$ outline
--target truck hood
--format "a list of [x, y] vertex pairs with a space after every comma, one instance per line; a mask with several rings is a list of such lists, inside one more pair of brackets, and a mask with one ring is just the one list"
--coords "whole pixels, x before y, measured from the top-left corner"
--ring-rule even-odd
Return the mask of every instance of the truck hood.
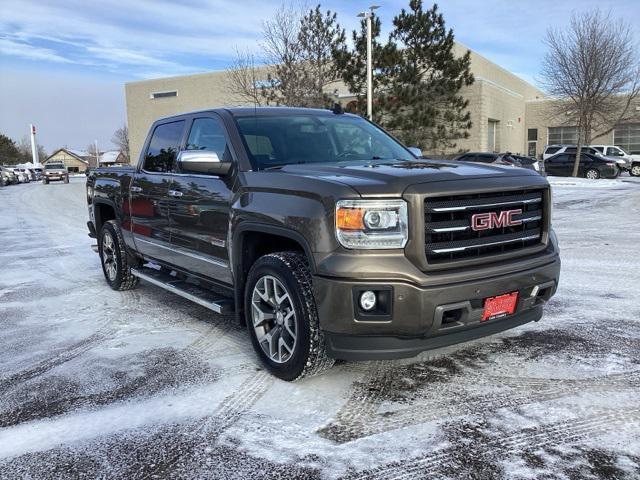
[[282, 166], [280, 171], [293, 175], [325, 179], [350, 186], [363, 196], [399, 196], [411, 185], [424, 183], [465, 180], [477, 178], [516, 177], [540, 177], [535, 171], [514, 167], [454, 161], [419, 160], [421, 161], [401, 161], [397, 162], [381, 161], [360, 162], [335, 164], [321, 163]]

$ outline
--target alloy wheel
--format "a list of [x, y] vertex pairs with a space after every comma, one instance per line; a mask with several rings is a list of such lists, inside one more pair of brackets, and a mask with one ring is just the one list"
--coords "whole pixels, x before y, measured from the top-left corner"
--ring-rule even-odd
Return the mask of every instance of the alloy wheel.
[[106, 231], [108, 232], [104, 232], [102, 240], [102, 260], [105, 270], [110, 281], [115, 281], [117, 274], [117, 269], [115, 247], [115, 243], [112, 236], [110, 232]]
[[633, 166], [631, 170], [631, 174], [634, 176], [640, 176], [640, 166], [636, 165], [634, 166]]
[[292, 357], [296, 347], [297, 339], [296, 314], [290, 294], [280, 280], [270, 275], [265, 275], [258, 279], [252, 292], [251, 309], [252, 322], [256, 338], [263, 351], [271, 361], [281, 364], [286, 362]]
[[593, 170], [589, 170], [586, 175], [587, 178], [590, 179], [596, 179], [598, 178], [598, 174], [597, 171]]

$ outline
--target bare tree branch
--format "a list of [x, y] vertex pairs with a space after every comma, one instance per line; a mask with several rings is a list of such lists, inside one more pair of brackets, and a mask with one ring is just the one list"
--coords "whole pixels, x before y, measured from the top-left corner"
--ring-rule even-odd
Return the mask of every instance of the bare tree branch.
[[640, 64], [630, 25], [626, 21], [611, 18], [610, 13], [604, 13], [597, 9], [593, 11], [573, 14], [568, 29], [549, 29], [545, 40], [548, 50], [543, 60], [542, 73], [543, 83], [550, 95], [558, 100], [552, 108], [552, 112], [563, 124], [572, 123], [578, 127], [578, 143], [573, 175], [578, 175], [582, 143], [590, 143], [597, 131], [596, 139], [609, 133], [621, 122], [638, 119], [637, 111], [633, 107], [640, 96]]

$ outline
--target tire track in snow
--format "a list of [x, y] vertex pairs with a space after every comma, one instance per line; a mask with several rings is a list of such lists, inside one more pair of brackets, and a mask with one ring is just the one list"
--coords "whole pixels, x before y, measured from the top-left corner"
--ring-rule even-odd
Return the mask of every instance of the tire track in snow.
[[[209, 444], [216, 441], [219, 436], [230, 427], [245, 413], [253, 407], [265, 394], [275, 381], [274, 377], [267, 372], [261, 370], [250, 376], [230, 395], [225, 398], [216, 409], [212, 415], [202, 420], [199, 426], [190, 433], [191, 436], [197, 436], [204, 452]], [[158, 463], [145, 474], [144, 479], [157, 478], [161, 476], [169, 476], [183, 456], [183, 448], [179, 445], [175, 445], [172, 449], [165, 453], [165, 460]]]
[[[339, 443], [345, 443], [361, 438], [417, 424], [435, 420], [448, 416], [458, 416], [468, 414], [474, 414], [479, 411], [493, 411], [507, 407], [513, 407], [575, 395], [587, 390], [594, 392], [608, 391], [613, 388], [622, 389], [640, 389], [640, 370], [606, 376], [581, 379], [531, 379], [507, 378], [479, 375], [469, 379], [469, 383], [453, 385], [459, 389], [444, 388], [431, 398], [426, 398], [427, 403], [413, 404], [409, 407], [397, 411], [378, 413], [378, 409], [386, 397], [393, 377], [398, 374], [390, 370], [383, 370], [383, 374], [378, 376], [372, 372], [371, 378], [376, 380], [358, 385], [347, 402], [338, 412], [332, 422], [318, 430], [320, 436]], [[503, 391], [473, 396], [465, 391], [465, 386], [470, 383], [477, 386], [481, 380], [489, 380], [489, 384], [507, 388]], [[452, 402], [450, 398], [466, 398], [465, 402]]]
[[116, 332], [110, 329], [104, 329], [93, 334], [81, 341], [65, 349], [58, 354], [49, 358], [45, 359], [30, 367], [17, 373], [11, 375], [0, 380], [0, 391], [5, 391], [16, 384], [24, 382], [43, 374], [54, 368], [59, 366], [83, 354], [109, 338]]
[[[540, 426], [523, 428], [514, 432], [500, 434], [490, 439], [487, 447], [489, 451], [513, 454], [520, 452], [534, 450], [551, 445], [572, 444], [592, 436], [622, 430], [637, 431], [637, 425], [640, 421], [640, 408], [627, 409], [599, 412], [584, 418], [559, 421]], [[348, 478], [396, 480], [420, 478], [438, 478], [436, 474], [459, 454], [459, 446], [455, 445], [400, 463], [394, 462], [377, 468], [367, 472], [360, 472]], [[473, 445], [469, 445], [469, 449], [473, 451]]]

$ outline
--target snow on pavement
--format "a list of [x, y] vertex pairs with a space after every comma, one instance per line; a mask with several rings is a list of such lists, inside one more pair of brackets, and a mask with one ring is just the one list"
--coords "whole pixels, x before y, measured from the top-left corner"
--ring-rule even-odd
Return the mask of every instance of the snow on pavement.
[[640, 472], [640, 304], [637, 293], [640, 282], [640, 181], [626, 176], [613, 180], [550, 178], [554, 195], [554, 224], [560, 240], [563, 265], [559, 292], [547, 306], [544, 319], [492, 337], [424, 353], [415, 358], [401, 361], [341, 363], [324, 375], [295, 383], [282, 382], [266, 374], [257, 362], [245, 331], [232, 321], [145, 283], [129, 293], [109, 290], [87, 234], [83, 178], [73, 178], [70, 184], [29, 184], [0, 188], [0, 478], [260, 478], [639, 478]]

